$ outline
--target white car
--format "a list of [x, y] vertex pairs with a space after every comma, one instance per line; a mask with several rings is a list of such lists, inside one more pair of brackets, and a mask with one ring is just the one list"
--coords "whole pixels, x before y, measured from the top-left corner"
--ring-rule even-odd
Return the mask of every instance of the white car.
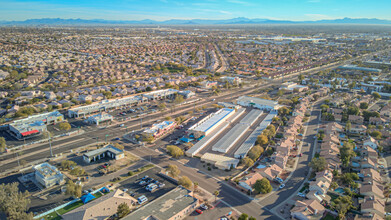
[[285, 184], [282, 184], [278, 187], [281, 189], [285, 187]]
[[204, 204], [202, 204], [199, 206], [205, 210], [209, 209], [207, 208], [209, 207]]

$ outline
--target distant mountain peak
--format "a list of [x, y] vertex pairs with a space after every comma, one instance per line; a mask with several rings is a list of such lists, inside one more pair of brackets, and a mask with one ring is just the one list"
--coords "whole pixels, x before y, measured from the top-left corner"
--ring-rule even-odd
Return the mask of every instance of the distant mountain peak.
[[203, 24], [207, 25], [230, 24], [391, 24], [391, 20], [384, 20], [373, 18], [353, 18], [345, 17], [341, 19], [324, 20], [312, 21], [300, 21], [280, 20], [276, 20], [257, 18], [250, 19], [245, 17], [237, 17], [235, 18], [218, 20], [208, 19], [191, 19], [187, 20], [179, 19], [174, 19], [162, 21], [157, 21], [149, 19], [139, 20], [114, 20], [94, 19], [90, 20], [78, 18], [74, 19], [51, 18], [33, 19], [28, 19], [24, 21], [0, 21], [0, 25], [4, 26], [7, 25], [34, 26], [35, 25], [81, 25], [118, 24], [151, 24], [162, 25], [160, 24], [169, 25], [199, 25]]

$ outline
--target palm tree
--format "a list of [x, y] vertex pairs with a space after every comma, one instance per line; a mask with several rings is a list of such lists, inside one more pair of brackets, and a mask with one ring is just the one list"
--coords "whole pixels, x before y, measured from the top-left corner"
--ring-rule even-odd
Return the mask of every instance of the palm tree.
[[216, 190], [213, 194], [214, 194], [215, 198], [215, 203], [217, 199], [218, 194], [219, 196], [219, 191]]

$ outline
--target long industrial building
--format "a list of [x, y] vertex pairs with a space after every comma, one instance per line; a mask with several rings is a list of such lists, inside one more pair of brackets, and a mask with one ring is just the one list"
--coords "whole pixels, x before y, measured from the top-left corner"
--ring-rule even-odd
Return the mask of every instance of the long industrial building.
[[217, 142], [212, 148], [213, 151], [215, 151], [223, 153], [227, 153], [234, 145], [240, 138], [249, 128], [250, 126], [246, 124], [243, 124], [239, 123], [236, 125]]
[[166, 98], [173, 98], [178, 91], [174, 89], [165, 89], [163, 90], [159, 90], [137, 95], [130, 96], [122, 98], [116, 99], [105, 100], [88, 105], [84, 106], [80, 106], [74, 107], [68, 110], [68, 116], [72, 118], [73, 117], [77, 117], [84, 116], [99, 112], [104, 112], [111, 109], [115, 109], [131, 105], [136, 104], [150, 100], [154, 100]]
[[[228, 127], [231, 122], [231, 118], [235, 119], [244, 112], [245, 109], [240, 109], [235, 112], [233, 109], [229, 109], [233, 111], [230, 113], [230, 117], [226, 118], [226, 120], [224, 120], [212, 129], [209, 129], [212, 131], [208, 132], [208, 135], [203, 138], [194, 145], [188, 150], [186, 151], [186, 155], [190, 157], [192, 157], [199, 153], [202, 149], [203, 149], [213, 140]], [[188, 129], [190, 130], [192, 127]]]
[[211, 114], [199, 122], [195, 124], [191, 127], [189, 129], [190, 132], [198, 133], [206, 136], [212, 132], [213, 130], [224, 122], [235, 113], [235, 109], [223, 108], [216, 112]]
[[248, 114], [236, 125], [222, 138], [212, 147], [212, 150], [215, 151], [223, 153], [227, 153], [236, 143], [242, 136], [250, 127], [250, 126], [254, 124], [257, 119], [262, 115], [262, 111], [254, 109]]
[[237, 150], [234, 154], [234, 157], [239, 159], [244, 158], [253, 146], [254, 146], [258, 136], [262, 133], [263, 130], [267, 128], [271, 123], [273, 118], [278, 114], [275, 113], [269, 113], [256, 129], [252, 132], [249, 136]]
[[246, 124], [250, 126], [252, 126], [256, 121], [263, 113], [263, 111], [261, 110], [256, 109], [252, 109], [240, 122], [242, 124]]
[[280, 105], [279, 105], [277, 101], [270, 100], [253, 97], [247, 96], [242, 96], [237, 99], [237, 104], [243, 106], [248, 107], [252, 107], [257, 108], [262, 110], [266, 110], [270, 111], [277, 110], [282, 106]]

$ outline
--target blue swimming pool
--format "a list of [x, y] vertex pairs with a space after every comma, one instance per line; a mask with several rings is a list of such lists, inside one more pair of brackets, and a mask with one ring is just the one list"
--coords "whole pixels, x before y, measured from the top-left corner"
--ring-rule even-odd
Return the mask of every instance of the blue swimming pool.
[[345, 193], [344, 192], [343, 188], [340, 187], [336, 189], [333, 191], [343, 194], [341, 193]]

